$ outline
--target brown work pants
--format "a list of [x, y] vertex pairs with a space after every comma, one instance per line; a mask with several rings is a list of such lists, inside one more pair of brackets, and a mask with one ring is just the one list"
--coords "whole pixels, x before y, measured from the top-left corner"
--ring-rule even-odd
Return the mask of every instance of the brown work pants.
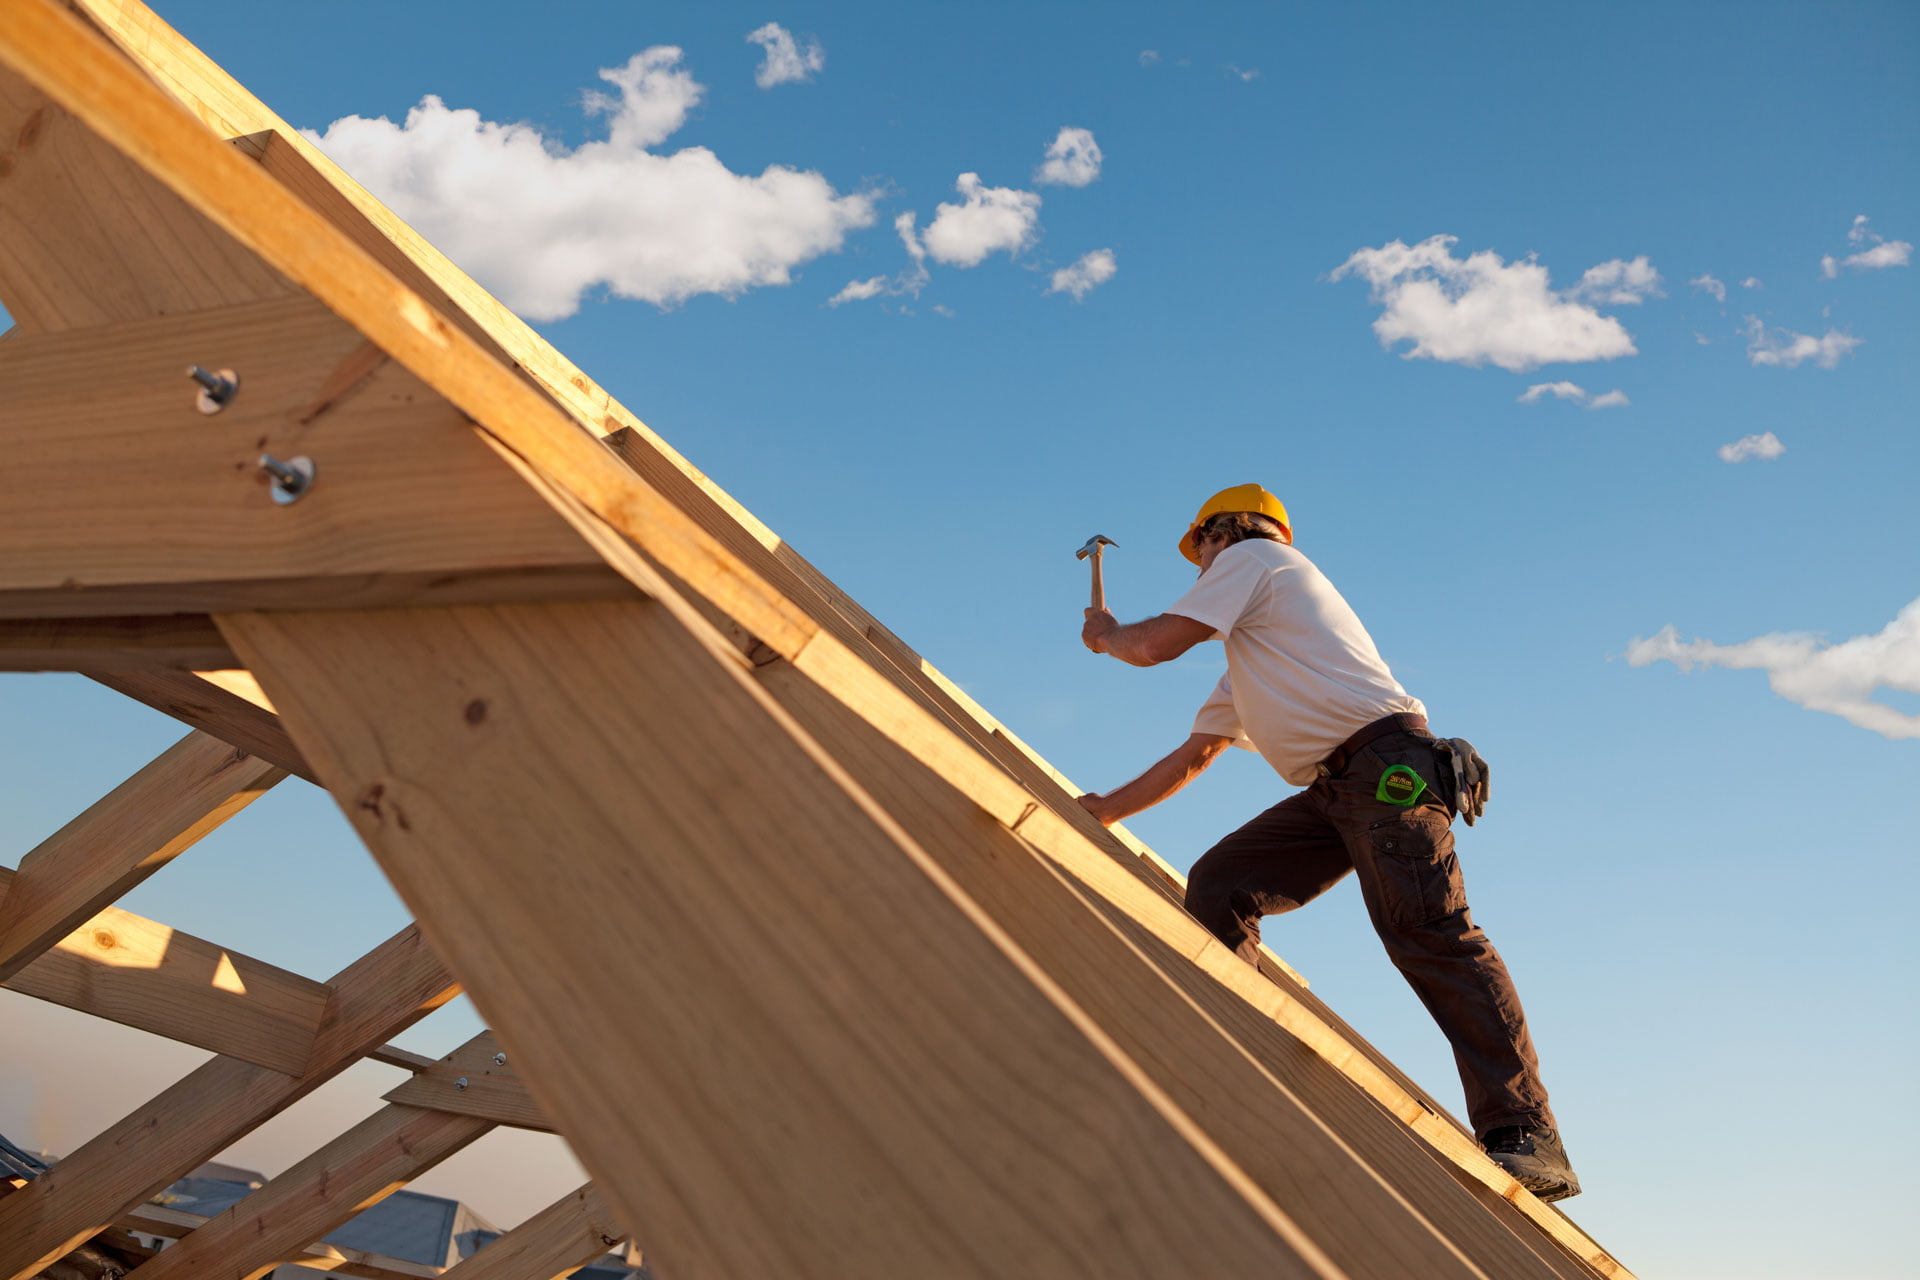
[[1431, 736], [1397, 730], [1333, 763], [1338, 771], [1265, 811], [1216, 844], [1192, 867], [1186, 898], [1187, 910], [1241, 957], [1257, 965], [1261, 917], [1292, 911], [1321, 895], [1351, 871], [1356, 872], [1368, 913], [1392, 960], [1451, 1043], [1476, 1136], [1505, 1125], [1553, 1126], [1552, 1116], [1517, 991], [1504, 963], [1486, 935], [1471, 919], [1450, 828], [1453, 812], [1431, 789], [1409, 808], [1375, 799], [1379, 778], [1389, 765], [1408, 764], [1433, 788], [1438, 780]]

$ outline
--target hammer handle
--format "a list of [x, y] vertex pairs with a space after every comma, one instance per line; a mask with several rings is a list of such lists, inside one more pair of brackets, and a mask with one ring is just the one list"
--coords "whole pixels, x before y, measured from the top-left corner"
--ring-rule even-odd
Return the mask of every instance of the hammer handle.
[[1096, 610], [1105, 608], [1104, 588], [1102, 573], [1102, 556], [1097, 550], [1091, 557], [1091, 605]]

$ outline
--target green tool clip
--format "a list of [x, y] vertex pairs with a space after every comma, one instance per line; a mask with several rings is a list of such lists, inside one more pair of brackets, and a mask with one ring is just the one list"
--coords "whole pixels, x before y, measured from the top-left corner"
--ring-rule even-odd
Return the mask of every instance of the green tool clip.
[[1403, 807], [1409, 807], [1415, 804], [1427, 788], [1427, 784], [1414, 769], [1405, 765], [1394, 765], [1385, 770], [1380, 777], [1375, 798], [1380, 801]]

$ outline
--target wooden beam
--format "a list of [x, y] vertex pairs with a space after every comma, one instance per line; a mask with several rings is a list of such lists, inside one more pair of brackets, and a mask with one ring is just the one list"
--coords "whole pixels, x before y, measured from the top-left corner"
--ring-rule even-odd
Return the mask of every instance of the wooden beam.
[[184, 738], [24, 856], [0, 905], [0, 982], [6, 981], [48, 948], [243, 809], [286, 776], [282, 770], [216, 738], [196, 731]]
[[[0, 616], [66, 618], [244, 607], [316, 607], [631, 594], [575, 534], [476, 439], [462, 416], [315, 301], [278, 299], [24, 338], [0, 347], [0, 462], [9, 476], [9, 497], [0, 514]], [[293, 504], [277, 504], [258, 459], [310, 456], [319, 471], [311, 492]], [[194, 364], [237, 371], [242, 388], [221, 413], [202, 415], [184, 370]], [[0, 206], [19, 182], [0, 183]]]
[[497, 1124], [545, 1132], [557, 1132], [549, 1118], [534, 1101], [493, 1034], [486, 1031], [443, 1059], [426, 1067], [382, 1097], [385, 1101], [487, 1119]]
[[[1198, 1123], [757, 689], [651, 600], [633, 603], [224, 616], [221, 624], [411, 908], [460, 971], [512, 1059], [618, 1212], [671, 1274], [1037, 1274], [1066, 1267], [1119, 1274], [1177, 1273], [1199, 1255], [1254, 1274], [1335, 1277], [1339, 1270]], [[605, 965], [603, 941], [579, 924], [587, 913], [620, 922], [624, 964]], [[565, 848], [564, 859], [528, 859], [527, 848]]]
[[[283, 1260], [283, 1264], [364, 1280], [430, 1280], [445, 1273], [447, 1268], [416, 1263], [393, 1257], [320, 1243], [310, 1245], [297, 1256]], [[119, 1228], [177, 1241], [208, 1223], [208, 1217], [152, 1204], [135, 1206], [120, 1222]]]
[[314, 775], [255, 682], [244, 672], [187, 672], [158, 667], [87, 672], [90, 678], [162, 713], [242, 749], [312, 783]]
[[390, 1104], [318, 1149], [144, 1264], [145, 1280], [216, 1277], [226, 1280], [254, 1280], [284, 1261], [294, 1260], [317, 1240], [494, 1128], [489, 1121]]
[[453, 1280], [559, 1280], [619, 1246], [628, 1236], [617, 1224], [594, 1183], [589, 1183], [568, 1194], [446, 1271]]
[[[280, 1072], [299, 1074], [307, 1060], [329, 1000], [327, 986], [116, 908], [104, 909], [1, 984], [16, 992]], [[13, 874], [0, 870], [0, 887]]]
[[230, 668], [238, 664], [208, 616], [203, 614], [33, 619], [0, 619], [0, 671], [86, 671], [159, 666], [186, 669]]
[[0, 1280], [23, 1280], [215, 1155], [456, 995], [459, 989], [444, 966], [411, 926], [335, 976], [326, 1013], [304, 1072], [293, 1076], [223, 1056], [206, 1063], [62, 1160], [53, 1169], [0, 1201]]

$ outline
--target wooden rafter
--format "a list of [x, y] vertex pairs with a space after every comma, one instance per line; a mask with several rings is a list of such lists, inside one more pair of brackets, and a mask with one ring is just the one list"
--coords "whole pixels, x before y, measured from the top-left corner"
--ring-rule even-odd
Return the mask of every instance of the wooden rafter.
[[[287, 1074], [300, 1074], [309, 1058], [331, 995], [327, 986], [116, 908], [105, 908], [3, 983], [6, 989]], [[0, 870], [0, 888], [13, 874]]]
[[588, 1183], [557, 1201], [445, 1272], [453, 1280], [558, 1280], [618, 1247], [626, 1238], [594, 1184]]
[[282, 770], [209, 735], [196, 732], [188, 735], [24, 856], [0, 902], [0, 983], [13, 976], [49, 947], [222, 824], [286, 776]]
[[142, 1280], [184, 1280], [213, 1276], [242, 1280], [254, 1280], [280, 1263], [298, 1257], [311, 1244], [494, 1128], [489, 1121], [391, 1104], [340, 1135], [178, 1241], [141, 1267]]
[[457, 994], [460, 987], [411, 926], [342, 971], [331, 981], [328, 1007], [304, 1073], [294, 1076], [222, 1056], [206, 1063], [78, 1149], [45, 1174], [0, 1201], [0, 1280], [25, 1280], [204, 1162]]
[[486, 1119], [498, 1124], [544, 1132], [556, 1132], [554, 1124], [534, 1101], [493, 1034], [486, 1031], [441, 1060], [421, 1067], [409, 1080], [382, 1096], [384, 1101]]
[[249, 675], [243, 672], [194, 672], [156, 666], [122, 669], [86, 670], [90, 678], [171, 717], [253, 754], [309, 782], [315, 781], [312, 770]]

